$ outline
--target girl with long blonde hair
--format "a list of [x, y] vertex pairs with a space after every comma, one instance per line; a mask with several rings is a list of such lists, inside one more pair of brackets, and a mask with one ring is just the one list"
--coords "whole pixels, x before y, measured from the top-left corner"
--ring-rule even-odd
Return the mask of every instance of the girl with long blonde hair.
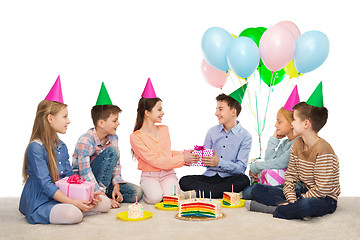
[[[55, 184], [56, 181], [64, 177], [72, 176], [72, 169], [70, 165], [68, 150], [66, 146], [58, 137], [57, 133], [65, 134], [69, 123], [67, 105], [62, 102], [62, 95], [60, 100], [55, 101], [48, 95], [38, 106], [30, 140], [25, 152], [23, 167], [23, 180], [25, 184], [21, 197], [19, 207], [20, 212], [26, 216], [28, 222], [32, 224], [40, 223], [47, 224], [51, 223], [58, 224], [70, 224], [82, 221], [84, 212], [92, 211], [96, 210], [101, 212], [108, 211], [110, 207], [110, 202], [102, 201], [102, 197], [95, 196], [92, 202], [69, 198], [61, 192]], [[59, 77], [54, 85], [60, 84]]]

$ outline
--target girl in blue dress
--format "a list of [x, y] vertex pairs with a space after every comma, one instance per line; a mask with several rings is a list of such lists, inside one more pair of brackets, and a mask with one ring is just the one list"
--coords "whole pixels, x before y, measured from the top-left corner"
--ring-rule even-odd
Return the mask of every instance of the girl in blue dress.
[[45, 224], [71, 224], [81, 222], [83, 218], [83, 212], [95, 211], [106, 212], [110, 209], [110, 201], [106, 201], [106, 199], [96, 194], [91, 204], [87, 201], [75, 199], [71, 199], [62, 193], [54, 183], [61, 178], [72, 175], [72, 169], [69, 162], [69, 157], [68, 150], [65, 144], [58, 138], [57, 133], [65, 134], [69, 123], [67, 105], [56, 101], [43, 100], [39, 103], [29, 144], [25, 152], [23, 168], [23, 176], [25, 184], [21, 197], [19, 208], [20, 212], [26, 216], [28, 222], [32, 224], [40, 223]]

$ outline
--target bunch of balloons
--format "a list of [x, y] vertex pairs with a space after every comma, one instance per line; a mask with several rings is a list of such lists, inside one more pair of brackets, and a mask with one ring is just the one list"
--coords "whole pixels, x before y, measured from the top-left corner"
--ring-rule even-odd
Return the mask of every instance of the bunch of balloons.
[[204, 57], [202, 64], [202, 71], [208, 83], [215, 87], [221, 88], [225, 83], [230, 69], [238, 76], [246, 80], [258, 69], [261, 78], [269, 87], [273, 86], [282, 81], [287, 73], [291, 78], [296, 77], [314, 70], [324, 63], [329, 53], [329, 41], [326, 35], [319, 31], [311, 31], [301, 34], [297, 26], [293, 23], [289, 21], [282, 21], [267, 29], [263, 27], [252, 28], [248, 28], [241, 32], [238, 37], [229, 33], [225, 29], [218, 27], [209, 28], [203, 35], [201, 44]]

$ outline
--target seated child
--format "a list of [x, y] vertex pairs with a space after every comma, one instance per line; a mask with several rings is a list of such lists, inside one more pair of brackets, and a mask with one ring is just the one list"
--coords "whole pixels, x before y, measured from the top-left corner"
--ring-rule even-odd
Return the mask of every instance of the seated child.
[[[294, 133], [300, 136], [295, 141], [292, 147], [290, 159], [285, 177], [285, 181], [283, 189], [275, 187], [257, 184], [253, 187], [252, 194], [254, 201], [247, 201], [245, 205], [249, 210], [270, 213], [275, 217], [286, 219], [306, 219], [310, 217], [322, 216], [326, 214], [332, 213], [336, 210], [338, 197], [340, 193], [339, 172], [339, 163], [338, 159], [329, 143], [318, 136], [318, 132], [326, 123], [328, 115], [327, 109], [323, 106], [322, 93], [322, 83], [320, 83], [306, 103], [302, 102], [294, 106], [294, 120], [292, 124], [294, 129]], [[300, 189], [295, 189], [295, 184], [300, 181], [304, 182], [304, 187]]]
[[164, 114], [162, 106], [162, 100], [156, 96], [150, 79], [149, 78], [141, 98], [138, 103], [137, 116], [134, 131], [130, 137], [130, 141], [133, 153], [138, 162], [138, 169], [142, 171], [140, 185], [144, 192], [144, 200], [146, 203], [153, 204], [161, 202], [163, 195], [170, 195], [174, 194], [174, 186], [176, 194], [180, 194], [180, 189], [174, 168], [182, 167], [187, 163], [191, 164], [198, 161], [197, 155], [180, 151], [172, 151], [170, 137], [168, 127], [164, 125], [156, 125], [156, 123], [161, 123]]
[[[278, 112], [275, 126], [276, 130], [273, 135], [269, 139], [265, 153], [265, 157], [263, 161], [257, 161], [250, 164], [250, 168], [249, 175], [253, 177], [258, 183], [257, 175], [261, 170], [270, 169], [283, 169], [287, 168], [289, 162], [290, 154], [290, 150], [295, 139], [296, 138], [293, 132], [293, 128], [291, 124], [293, 120], [293, 112], [292, 107], [300, 101], [298, 93], [297, 87], [296, 85], [284, 106]], [[252, 199], [251, 191], [254, 186], [255, 185], [251, 185], [243, 191], [243, 198], [248, 200]], [[287, 138], [280, 143], [280, 139], [285, 137]]]
[[142, 189], [134, 184], [125, 182], [121, 176], [120, 154], [118, 147], [118, 137], [116, 134], [117, 127], [119, 126], [118, 116], [122, 109], [112, 103], [103, 82], [101, 88], [96, 105], [92, 108], [91, 113], [92, 118], [95, 128], [90, 129], [80, 137], [76, 145], [73, 157], [73, 170], [87, 181], [91, 181], [95, 183], [95, 191], [100, 192], [110, 198], [112, 208], [116, 208], [120, 207], [120, 202], [131, 203], [136, 202], [136, 194], [139, 201], [142, 197]]
[[241, 102], [247, 85], [241, 87], [229, 95], [221, 94], [216, 97], [217, 105], [215, 115], [218, 119], [219, 125], [213, 127], [208, 130], [204, 143], [206, 149], [214, 149], [214, 156], [203, 157], [202, 161], [207, 168], [203, 175], [190, 175], [182, 177], [179, 183], [182, 191], [195, 190], [195, 192], [204, 191], [206, 198], [210, 197], [210, 190], [213, 198], [223, 198], [223, 191], [232, 191], [232, 187], [235, 192], [242, 192], [249, 184], [249, 178], [244, 174], [248, 164], [248, 160], [252, 142], [252, 138], [249, 132], [241, 126], [237, 119], [241, 109]]
[[55, 184], [56, 180], [73, 175], [70, 164], [68, 151], [66, 145], [58, 137], [57, 133], [65, 134], [67, 130], [67, 126], [70, 122], [68, 116], [67, 105], [63, 103], [60, 80], [59, 76], [54, 85], [45, 99], [39, 103], [29, 144], [25, 152], [23, 171], [23, 176], [25, 184], [21, 197], [19, 207], [20, 212], [26, 216], [28, 222], [32, 224], [42, 223], [43, 224], [72, 224], [81, 222], [83, 218], [83, 212], [93, 211], [106, 212], [110, 209], [110, 201], [97, 195], [95, 195], [91, 202], [77, 199], [72, 199], [63, 194]]

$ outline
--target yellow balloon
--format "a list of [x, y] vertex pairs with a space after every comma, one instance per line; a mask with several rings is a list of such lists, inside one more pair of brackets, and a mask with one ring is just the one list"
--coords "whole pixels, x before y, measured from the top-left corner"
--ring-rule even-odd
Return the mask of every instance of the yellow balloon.
[[239, 36], [233, 35], [235, 34], [231, 34], [233, 38], [234, 39], [238, 37]]
[[[296, 70], [292, 59], [284, 68], [285, 73], [291, 77], [289, 78], [298, 77], [299, 77], [299, 72], [296, 71], [298, 70]], [[304, 74], [300, 74], [301, 77]]]

